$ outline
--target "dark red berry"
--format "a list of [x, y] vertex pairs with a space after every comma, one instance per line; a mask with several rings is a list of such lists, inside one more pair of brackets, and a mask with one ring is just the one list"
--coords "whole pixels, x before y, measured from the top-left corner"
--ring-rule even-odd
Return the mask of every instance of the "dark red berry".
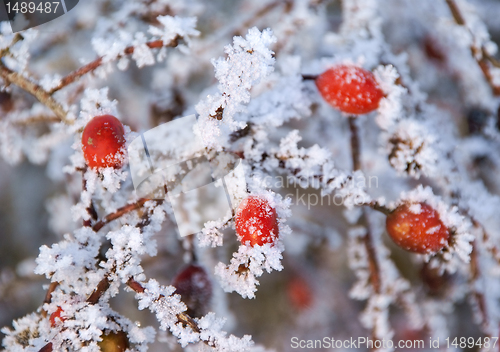
[[292, 306], [298, 310], [303, 310], [311, 306], [313, 298], [313, 294], [311, 289], [309, 285], [302, 277], [296, 276], [289, 281], [287, 285], [287, 295], [290, 302]]
[[190, 264], [177, 274], [177, 275], [173, 280], [172, 284], [176, 289], [176, 293], [180, 294], [183, 302], [185, 303], [188, 308], [187, 313], [191, 316], [196, 317], [200, 317], [206, 314], [209, 306], [212, 295], [212, 285], [207, 273], [201, 266]]

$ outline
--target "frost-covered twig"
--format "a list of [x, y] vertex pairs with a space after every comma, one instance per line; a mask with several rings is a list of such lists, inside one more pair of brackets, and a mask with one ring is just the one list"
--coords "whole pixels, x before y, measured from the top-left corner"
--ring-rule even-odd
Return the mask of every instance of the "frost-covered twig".
[[[499, 96], [500, 94], [500, 85], [496, 84], [491, 71], [490, 65], [498, 67], [499, 63], [488, 51], [486, 47], [482, 44], [479, 48], [477, 45], [478, 44], [476, 40], [473, 40], [470, 47], [472, 56], [477, 62], [487, 81], [491, 88], [494, 95]], [[459, 7], [454, 0], [445, 0], [455, 21], [458, 25], [467, 27], [466, 21]], [[474, 38], [474, 33], [468, 28], [472, 35]]]
[[[180, 322], [187, 325], [188, 326], [194, 331], [198, 333], [200, 332], [200, 329], [195, 321], [187, 314], [183, 312], [177, 314], [177, 317], [179, 321]], [[134, 292], [139, 293], [144, 293], [145, 289], [142, 284], [137, 281], [133, 278], [130, 278], [127, 282], [127, 286], [131, 288]], [[160, 296], [156, 299], [160, 300], [165, 297]]]
[[[61, 79], [59, 84], [47, 93], [51, 95], [74, 82], [86, 74], [91, 72], [95, 70], [102, 65], [103, 61], [103, 57], [100, 57], [72, 72], [66, 76]], [[180, 38], [178, 37], [169, 42], [165, 43], [161, 40], [156, 40], [146, 43], [147, 47], [151, 49], [166, 47], [173, 47], [177, 46]], [[124, 55], [131, 55], [135, 52], [135, 47], [129, 45], [124, 51]], [[117, 59], [121, 59], [121, 56], [118, 56]]]
[[18, 73], [13, 71], [8, 68], [2, 63], [0, 63], [0, 75], [7, 83], [11, 83], [16, 85], [20, 88], [26, 91], [34, 96], [43, 104], [52, 110], [59, 120], [69, 125], [73, 124], [73, 120], [67, 118], [67, 113], [61, 105], [45, 90], [39, 85], [35, 83], [29, 79]]
[[92, 226], [92, 229], [97, 232], [106, 225], [114, 220], [118, 219], [125, 214], [130, 212], [141, 208], [149, 199], [141, 198], [135, 202], [131, 204], [126, 205], [118, 209], [117, 211], [107, 215], [101, 220], [96, 223]]

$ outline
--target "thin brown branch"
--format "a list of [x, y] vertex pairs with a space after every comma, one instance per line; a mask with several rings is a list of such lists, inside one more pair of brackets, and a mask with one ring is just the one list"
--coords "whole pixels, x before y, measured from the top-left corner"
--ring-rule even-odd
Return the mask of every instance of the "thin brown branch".
[[96, 288], [88, 298], [86, 302], [93, 305], [97, 303], [102, 296], [108, 289], [110, 286], [110, 282], [108, 277], [106, 276], [99, 282]]
[[302, 79], [305, 80], [316, 80], [318, 76], [319, 75], [303, 74], [302, 75]]
[[[177, 317], [178, 321], [190, 327], [194, 331], [198, 333], [201, 331], [197, 324], [190, 316], [185, 313], [181, 313], [177, 314]], [[127, 284], [134, 292], [139, 293], [144, 293], [145, 289], [141, 284], [131, 277], [127, 282]], [[163, 298], [165, 297], [161, 296], [157, 299], [159, 300]], [[206, 340], [205, 343], [207, 343]]]
[[[74, 82], [81, 77], [86, 74], [94, 71], [103, 64], [103, 57], [99, 57], [93, 61], [72, 72], [66, 76], [62, 78], [58, 86], [55, 87], [47, 93], [52, 94]], [[178, 36], [170, 42], [166, 44], [161, 40], [152, 41], [145, 44], [152, 49], [164, 47], [174, 47], [178, 45], [179, 40]], [[134, 53], [136, 47], [130, 46], [132, 47], [127, 47], [124, 51], [124, 55], [130, 55]], [[121, 58], [123, 56], [118, 56], [117, 59]]]
[[356, 119], [357, 121], [357, 116], [349, 116], [348, 119], [350, 131], [350, 139], [352, 159], [353, 166], [353, 170], [356, 171], [361, 169], [360, 152], [360, 147], [359, 134]]
[[292, 2], [288, 0], [282, 1], [284, 0], [277, 0], [267, 4], [256, 12], [248, 19], [241, 24], [240, 29], [235, 31], [233, 35], [239, 35], [242, 30], [246, 30], [254, 25], [257, 20], [263, 17], [272, 10], [279, 5], [284, 4], [286, 7], [291, 6]]
[[364, 204], [364, 205], [368, 206], [374, 210], [378, 211], [384, 214], [384, 215], [388, 215], [393, 212], [392, 211], [391, 209], [386, 207], [386, 206], [380, 204], [376, 201], [371, 201], [371, 202]]
[[[500, 67], [500, 63], [493, 56], [489, 55], [485, 47], [477, 47], [473, 41], [470, 48], [472, 56], [475, 59], [492, 90], [493, 94], [496, 96], [500, 96], [500, 86], [495, 85], [493, 77], [491, 73], [491, 65], [498, 67]], [[459, 7], [454, 0], [446, 0], [446, 2], [454, 19], [457, 24], [462, 26], [466, 26], [466, 22], [461, 12]], [[472, 36], [474, 34], [468, 29]]]
[[145, 291], [145, 289], [141, 284], [131, 277], [127, 282], [127, 284], [134, 292], [139, 293], [144, 293]]
[[[363, 239], [364, 244], [367, 251], [370, 275], [370, 281], [376, 294], [381, 292], [381, 284], [379, 267], [374, 246], [367, 212], [365, 208], [363, 208], [363, 220], [365, 223], [366, 229], [366, 233]], [[351, 157], [353, 165], [353, 171], [361, 170], [360, 142], [359, 137], [359, 130], [357, 126], [357, 117], [353, 116], [349, 116], [348, 119], [350, 131]]]
[[[89, 216], [89, 220], [83, 220], [83, 226], [86, 227], [91, 227], [91, 224], [92, 220], [97, 220], [98, 216], [92, 200], [91, 198], [90, 200], [90, 204], [86, 209], [87, 212]], [[83, 191], [87, 191], [87, 182], [85, 178], [85, 173], [87, 169], [87, 167], [86, 166], [82, 172], [82, 185]]]
[[126, 214], [130, 212], [141, 208], [149, 199], [144, 198], [140, 198], [137, 202], [130, 204], [120, 208], [115, 212], [107, 215], [101, 220], [96, 223], [92, 228], [96, 232], [103, 228], [104, 226], [112, 221], [117, 219]]
[[471, 280], [471, 287], [474, 287], [472, 294], [477, 304], [481, 317], [481, 326], [483, 331], [488, 337], [492, 337], [488, 332], [489, 320], [489, 316], [485, 297], [482, 290], [478, 290], [475, 288], [477, 285], [477, 281], [481, 278], [481, 274], [477, 257], [477, 244], [473, 242], [473, 249], [470, 256], [471, 260], [470, 262], [471, 274], [470, 282]]
[[456, 23], [460, 25], [465, 25], [465, 21], [462, 15], [460, 10], [454, 0], [446, 0], [446, 2], [449, 8]]
[[[48, 288], [44, 299], [43, 304], [48, 303], [50, 303], [52, 299], [52, 294], [55, 290], [59, 284], [58, 282], [51, 282], [51, 283]], [[47, 316], [47, 312], [43, 309], [41, 313], [43, 317], [45, 317]]]
[[9, 121], [13, 124], [21, 126], [25, 126], [38, 123], [53, 123], [58, 122], [61, 120], [59, 118], [55, 116], [41, 115], [35, 115], [37, 116], [32, 116], [24, 119], [14, 120]]
[[40, 352], [52, 352], [53, 350], [53, 346], [51, 342], [48, 343], [43, 347], [38, 351]]
[[9, 54], [10, 50], [11, 47], [18, 42], [23, 39], [23, 36], [21, 34], [17, 33], [14, 37], [10, 45], [0, 51], [0, 57], [3, 57]]
[[0, 61], [0, 75], [4, 80], [6, 84], [9, 83], [13, 84], [33, 95], [39, 101], [53, 111], [55, 115], [59, 118], [59, 120], [67, 124], [71, 124], [74, 122], [67, 119], [67, 113], [59, 103], [46, 91], [42, 87], [37, 84], [26, 78], [20, 74], [11, 70], [5, 66]]

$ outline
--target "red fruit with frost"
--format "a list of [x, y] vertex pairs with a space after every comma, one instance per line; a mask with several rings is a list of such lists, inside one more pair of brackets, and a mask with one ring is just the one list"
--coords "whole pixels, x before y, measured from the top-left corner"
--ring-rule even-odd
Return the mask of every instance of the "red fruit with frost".
[[236, 232], [242, 244], [249, 244], [250, 246], [261, 245], [268, 243], [274, 243], [277, 239], [279, 234], [279, 230], [276, 210], [272, 207], [267, 200], [257, 196], [250, 196], [241, 202], [241, 203], [236, 212], [236, 217], [235, 221], [236, 225]]
[[377, 109], [379, 105], [380, 100], [384, 95], [372, 73], [359, 67], [351, 65], [340, 65], [327, 70], [316, 78], [316, 85], [321, 95], [329, 104], [343, 112], [351, 114], [365, 114]]
[[119, 168], [123, 165], [125, 154], [125, 144], [124, 129], [122, 123], [115, 117], [111, 115], [95, 116], [86, 126], [82, 135], [82, 149], [87, 165], [92, 168], [110, 167]]
[[212, 285], [207, 273], [201, 266], [190, 264], [177, 274], [177, 275], [173, 280], [172, 284], [176, 289], [176, 293], [181, 295], [182, 300], [188, 308], [188, 315], [195, 317], [200, 317], [206, 314], [212, 297]]
[[444, 225], [439, 216], [438, 212], [426, 203], [415, 203], [411, 204], [402, 204], [386, 217], [386, 228], [389, 235], [396, 244], [408, 251], [422, 254], [435, 253], [441, 250], [447, 244], [450, 234], [449, 229]]

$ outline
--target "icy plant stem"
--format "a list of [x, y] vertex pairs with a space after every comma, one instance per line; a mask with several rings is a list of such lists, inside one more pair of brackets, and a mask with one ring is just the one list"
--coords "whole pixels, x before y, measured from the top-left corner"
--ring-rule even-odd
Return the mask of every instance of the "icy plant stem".
[[[375, 292], [380, 293], [381, 284], [380, 283], [379, 266], [377, 261], [371, 233], [369, 229], [369, 223], [367, 218], [366, 209], [363, 208], [363, 217], [366, 222], [367, 231], [364, 240], [368, 255], [370, 272], [370, 279]], [[360, 170], [360, 150], [359, 131], [356, 122], [356, 117], [350, 117], [348, 118], [351, 135], [351, 156], [353, 164], [353, 171]]]
[[[182, 323], [190, 327], [194, 331], [199, 333], [201, 331], [196, 322], [188, 315], [184, 313], [180, 313], [178, 314], [177, 315], [177, 319]], [[142, 286], [143, 285], [132, 278], [130, 278], [127, 282], [127, 284], [134, 292], [139, 293], [144, 293], [146, 289]], [[163, 298], [161, 295], [158, 299], [159, 300]]]
[[52, 352], [53, 348], [52, 347], [52, 343], [49, 343], [47, 344], [38, 351], [40, 352]]
[[101, 220], [96, 223], [92, 228], [95, 232], [96, 232], [103, 228], [104, 226], [112, 221], [117, 219], [129, 212], [139, 209], [149, 200], [145, 198], [140, 198], [139, 200], [134, 203], [130, 204], [118, 209], [116, 212], [107, 215]]
[[97, 304], [99, 300], [109, 287], [110, 286], [110, 282], [108, 277], [106, 276], [99, 282], [96, 288], [90, 296], [88, 297], [87, 302], [90, 304]]
[[[52, 294], [55, 290], [59, 284], [58, 282], [52, 282], [47, 290], [43, 303], [50, 303], [52, 299]], [[44, 310], [42, 310], [42, 316], [45, 317], [47, 316], [47, 312]]]
[[[473, 299], [475, 300], [480, 314], [481, 324], [481, 329], [485, 336], [490, 338], [492, 337], [491, 330], [492, 327], [491, 320], [488, 313], [488, 306], [486, 298], [483, 292], [484, 288], [484, 284], [483, 283], [485, 279], [482, 275], [478, 258], [479, 252], [477, 240], [473, 243], [473, 248], [472, 252], [470, 256], [471, 257], [470, 268], [471, 272], [470, 277], [471, 287], [474, 287], [472, 294]], [[478, 285], [482, 289], [477, 289]]]
[[[367, 252], [370, 277], [370, 281], [374, 291], [377, 295], [381, 293], [381, 283], [379, 265], [373, 243], [372, 233], [370, 229], [370, 224], [366, 208], [362, 207], [363, 216], [360, 222], [363, 222], [366, 229], [366, 233], [362, 239]], [[348, 120], [350, 132], [351, 157], [353, 166], [353, 171], [361, 170], [361, 154], [359, 134], [359, 130], [357, 124], [357, 117], [349, 115]], [[375, 326], [371, 331], [372, 339], [378, 339]], [[377, 350], [375, 348], [371, 350]]]
[[59, 118], [59, 120], [67, 124], [71, 125], [73, 121], [67, 119], [67, 113], [61, 105], [46, 91], [42, 87], [37, 84], [26, 78], [20, 74], [11, 70], [5, 66], [1, 61], [0, 64], [0, 76], [7, 82], [15, 85], [31, 94], [36, 98], [43, 104], [53, 111], [55, 115]]
[[360, 145], [358, 128], [356, 123], [357, 117], [353, 116], [349, 116], [348, 119], [350, 131], [350, 135], [351, 151], [353, 167], [353, 171], [361, 170], [360, 153]]
[[[83, 220], [83, 226], [88, 227], [92, 226], [91, 225], [92, 220], [96, 221], [98, 216], [92, 200], [91, 199], [89, 207], [86, 208], [87, 212], [90, 216], [88, 220]], [[87, 191], [87, 182], [84, 176], [84, 175], [86, 171], [86, 167], [82, 173], [82, 187], [83, 191]]]
[[318, 75], [302, 74], [302, 79], [305, 80], [317, 80], [315, 79], [319, 76]]
[[[103, 57], [100, 57], [86, 65], [72, 72], [63, 78], [61, 80], [60, 84], [47, 93], [50, 95], [74, 82], [81, 77], [88, 73], [93, 71], [102, 65], [103, 61]], [[151, 49], [165, 47], [176, 47], [180, 38], [176, 38], [169, 43], [165, 43], [161, 40], [152, 41], [145, 44]], [[133, 46], [125, 48], [124, 52], [125, 55], [130, 55], [134, 53], [135, 48]]]
[[[487, 81], [491, 88], [494, 95], [499, 97], [500, 93], [500, 86], [495, 85], [493, 76], [490, 70], [490, 65], [497, 66], [499, 65], [499, 62], [492, 57], [492, 56], [488, 54], [484, 47], [479, 48], [475, 45], [473, 40], [473, 44], [471, 44], [471, 53], [473, 57], [477, 62]], [[462, 26], [466, 26], [465, 20], [458, 6], [454, 0], [445, 0], [455, 21], [458, 25]]]

